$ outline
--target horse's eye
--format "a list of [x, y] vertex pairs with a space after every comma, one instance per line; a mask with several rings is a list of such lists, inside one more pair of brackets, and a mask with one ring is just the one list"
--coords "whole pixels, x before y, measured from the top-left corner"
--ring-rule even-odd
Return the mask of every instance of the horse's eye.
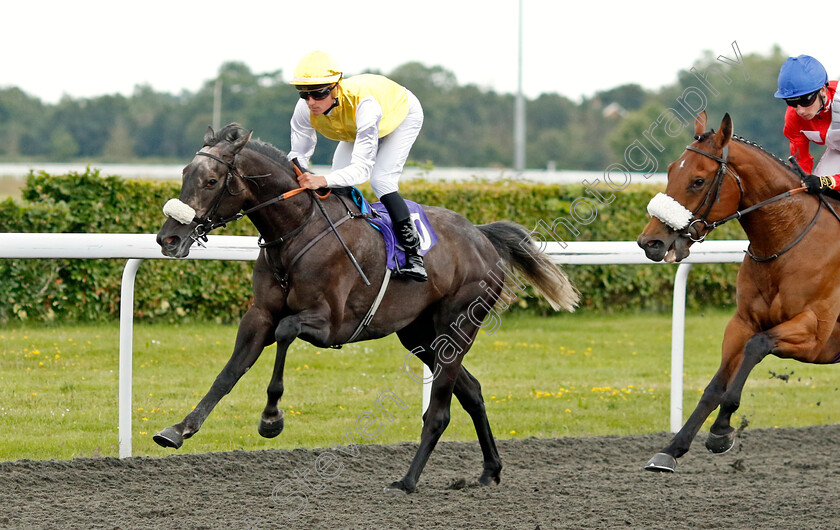
[[207, 182], [206, 186], [208, 187], [212, 187], [215, 186], [218, 181], [217, 179], [209, 179]]
[[702, 178], [697, 178], [691, 183], [691, 187], [696, 189], [702, 187], [706, 181]]

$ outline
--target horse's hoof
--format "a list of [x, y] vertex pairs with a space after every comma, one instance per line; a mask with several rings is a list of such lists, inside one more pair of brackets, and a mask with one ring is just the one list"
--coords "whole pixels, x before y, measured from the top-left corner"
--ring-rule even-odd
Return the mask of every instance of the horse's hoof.
[[153, 440], [159, 445], [163, 447], [178, 449], [182, 446], [184, 437], [173, 427], [168, 427], [153, 436]]
[[284, 414], [282, 409], [279, 414], [279, 419], [268, 421], [264, 418], [261, 418], [258, 428], [258, 431], [261, 436], [265, 438], [273, 438], [279, 435], [284, 430]]
[[416, 488], [412, 487], [410, 488], [405, 485], [402, 481], [397, 481], [385, 487], [383, 491], [386, 493], [402, 493], [406, 494], [415, 492]]
[[711, 452], [717, 454], [722, 454], [728, 452], [735, 444], [736, 432], [734, 429], [732, 432], [722, 435], [715, 434], [710, 432], [705, 442], [706, 448]]
[[482, 486], [492, 486], [500, 484], [500, 475], [494, 471], [489, 473], [485, 472], [480, 476], [478, 480], [478, 484]]
[[656, 472], [674, 472], [677, 464], [676, 459], [671, 455], [664, 453], [656, 453], [648, 462], [644, 468], [646, 470]]

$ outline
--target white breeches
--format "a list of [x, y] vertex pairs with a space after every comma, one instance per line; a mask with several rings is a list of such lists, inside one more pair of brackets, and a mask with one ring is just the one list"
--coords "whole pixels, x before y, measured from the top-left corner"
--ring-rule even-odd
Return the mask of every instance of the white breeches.
[[[408, 90], [409, 110], [408, 114], [401, 124], [391, 133], [380, 139], [375, 162], [372, 170], [370, 179], [372, 190], [377, 197], [399, 190], [398, 182], [412, 147], [422, 127], [424, 116], [422, 107], [415, 95]], [[350, 165], [354, 143], [341, 141], [338, 145], [333, 156], [332, 171], [339, 170]]]
[[824, 153], [820, 159], [819, 162], [814, 169], [813, 174], [827, 176], [832, 176], [840, 173], [840, 151], [826, 147]]

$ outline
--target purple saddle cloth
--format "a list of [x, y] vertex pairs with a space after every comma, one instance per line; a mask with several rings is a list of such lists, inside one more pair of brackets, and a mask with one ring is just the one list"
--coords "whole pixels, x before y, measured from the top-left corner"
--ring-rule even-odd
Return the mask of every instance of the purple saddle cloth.
[[[389, 214], [383, 205], [378, 202], [369, 205], [374, 214], [379, 216], [370, 218], [369, 222], [380, 231], [384, 239], [386, 251], [386, 263], [388, 268], [395, 271], [405, 266], [406, 261], [405, 252], [396, 238]], [[411, 219], [420, 237], [420, 255], [425, 255], [437, 242], [438, 238], [421, 205], [412, 201], [405, 201], [411, 214]]]

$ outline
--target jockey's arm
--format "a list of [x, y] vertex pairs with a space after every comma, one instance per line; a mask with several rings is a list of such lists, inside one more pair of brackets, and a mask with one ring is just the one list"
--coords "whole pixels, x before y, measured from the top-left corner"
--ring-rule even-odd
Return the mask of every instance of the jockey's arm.
[[317, 142], [316, 130], [312, 126], [310, 120], [310, 112], [304, 100], [298, 100], [290, 122], [291, 131], [290, 146], [290, 151], [286, 157], [290, 160], [297, 158], [303, 167], [308, 167], [310, 158], [314, 153]]
[[356, 107], [356, 134], [352, 150], [351, 161], [349, 165], [326, 175], [327, 185], [330, 187], [358, 185], [369, 180], [375, 163], [379, 144], [379, 123], [383, 115], [382, 107], [373, 97], [366, 97]]
[[790, 155], [794, 157], [805, 173], [811, 173], [813, 167], [814, 159], [810, 152], [810, 140], [800, 131], [786, 124], [784, 130], [784, 134], [788, 139], [790, 143]]

